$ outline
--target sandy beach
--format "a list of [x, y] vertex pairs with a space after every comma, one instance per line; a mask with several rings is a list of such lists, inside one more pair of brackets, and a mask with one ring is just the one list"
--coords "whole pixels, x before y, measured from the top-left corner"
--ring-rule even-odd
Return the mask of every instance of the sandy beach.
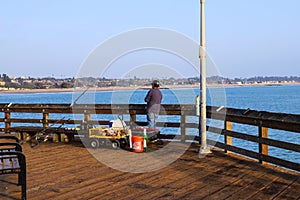
[[[84, 91], [87, 89], [85, 88], [59, 88], [39, 89], [13, 89], [5, 90], [0, 88], [0, 94], [11, 93], [56, 93], [71, 92], [75, 92]], [[262, 83], [263, 84], [212, 84], [208, 84], [207, 87], [210, 88], [216, 87], [220, 88], [225, 87], [223, 88], [230, 87], [235, 87], [256, 86], [273, 86], [294, 85], [300, 85], [300, 83], [290, 83], [270, 84], [266, 84]], [[113, 87], [104, 87], [90, 88], [87, 90], [92, 91], [107, 91], [128, 90], [143, 90], [143, 89], [147, 90], [151, 88], [151, 86], [131, 86], [125, 87], [119, 86], [115, 86]], [[195, 84], [197, 85], [165, 85], [161, 86], [161, 89], [170, 89], [191, 88], [200, 88], [199, 84]]]
[[[19, 89], [1, 90], [0, 88], [0, 94], [3, 93], [52, 93], [75, 92], [84, 91], [88, 88], [52, 88], [48, 89]], [[151, 88], [151, 86], [129, 86], [127, 87], [116, 86], [112, 87], [104, 87], [90, 88], [87, 90], [92, 91], [106, 91], [125, 90], [143, 90], [143, 89], [147, 90]], [[197, 88], [200, 86], [198, 85], [185, 85], [171, 86], [165, 85], [167, 86], [162, 86], [161, 89], [166, 89], [185, 88]]]

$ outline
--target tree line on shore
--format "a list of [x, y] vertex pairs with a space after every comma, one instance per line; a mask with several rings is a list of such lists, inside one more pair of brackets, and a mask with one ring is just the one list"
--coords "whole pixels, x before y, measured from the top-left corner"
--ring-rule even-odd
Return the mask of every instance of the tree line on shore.
[[[38, 89], [61, 88], [86, 87], [113, 87], [118, 86], [122, 87], [139, 86], [149, 86], [154, 78], [142, 79], [136, 77], [128, 79], [122, 79], [98, 78], [91, 77], [81, 78], [59, 78], [49, 77], [43, 78], [21, 77], [12, 77], [5, 74], [0, 74], [0, 87], [3, 88], [28, 89]], [[296, 76], [272, 76], [266, 77], [260, 76], [248, 78], [226, 78], [219, 76], [213, 76], [207, 78], [207, 84], [248, 84], [271, 83], [300, 83], [300, 77]], [[169, 78], [159, 79], [162, 85], [193, 85], [200, 84], [200, 77], [193, 77], [191, 78]]]

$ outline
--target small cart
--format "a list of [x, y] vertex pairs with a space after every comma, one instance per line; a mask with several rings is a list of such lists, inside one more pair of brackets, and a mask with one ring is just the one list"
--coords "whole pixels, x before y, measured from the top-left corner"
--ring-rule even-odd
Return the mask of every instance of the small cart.
[[88, 132], [88, 137], [89, 143], [92, 148], [97, 148], [102, 146], [111, 147], [114, 149], [121, 148], [125, 148], [130, 145], [129, 144], [129, 139], [128, 130], [126, 127], [125, 129], [121, 128], [111, 128], [100, 127], [96, 128], [90, 128]]

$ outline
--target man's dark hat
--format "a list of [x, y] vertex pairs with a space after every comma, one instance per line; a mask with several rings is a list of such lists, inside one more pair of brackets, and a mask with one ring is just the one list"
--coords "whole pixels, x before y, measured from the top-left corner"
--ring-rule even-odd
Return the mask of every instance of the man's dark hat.
[[159, 87], [160, 85], [159, 81], [158, 80], [154, 80], [152, 83], [155, 87]]

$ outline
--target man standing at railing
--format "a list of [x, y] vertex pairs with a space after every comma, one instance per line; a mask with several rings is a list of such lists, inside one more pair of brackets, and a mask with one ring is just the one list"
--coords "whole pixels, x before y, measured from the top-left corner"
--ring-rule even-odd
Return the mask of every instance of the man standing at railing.
[[155, 126], [160, 110], [160, 106], [162, 99], [162, 94], [159, 88], [159, 81], [155, 80], [152, 83], [152, 89], [149, 90], [145, 98], [145, 102], [147, 102], [147, 118], [148, 126], [151, 128], [155, 128]]

